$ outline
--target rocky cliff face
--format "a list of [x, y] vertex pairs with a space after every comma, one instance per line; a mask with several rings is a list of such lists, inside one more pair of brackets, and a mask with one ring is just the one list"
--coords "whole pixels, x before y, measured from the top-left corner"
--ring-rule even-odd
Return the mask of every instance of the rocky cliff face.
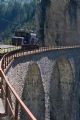
[[44, 31], [43, 30], [45, 44], [46, 46], [57, 45], [67, 45], [80, 44], [80, 0], [46, 0], [48, 1], [43, 0], [48, 3], [44, 5], [46, 5], [45, 10], [41, 9], [44, 11], [40, 14], [45, 13], [45, 17], [44, 22], [42, 21], [44, 25], [42, 26], [41, 25], [41, 29], [43, 27]]

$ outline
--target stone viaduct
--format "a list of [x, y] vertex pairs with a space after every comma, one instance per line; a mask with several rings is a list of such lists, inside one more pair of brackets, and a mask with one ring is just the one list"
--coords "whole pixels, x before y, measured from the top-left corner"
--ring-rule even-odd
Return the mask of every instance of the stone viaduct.
[[[59, 48], [41, 52], [35, 53], [37, 54], [28, 55], [16, 58], [12, 63], [8, 69], [7, 68], [6, 74], [11, 84], [15, 89], [18, 94], [31, 111], [33, 114], [37, 119], [38, 120], [80, 120], [80, 47], [71, 47], [73, 48], [67, 47], [69, 48]], [[22, 109], [21, 114], [21, 120], [27, 120]]]

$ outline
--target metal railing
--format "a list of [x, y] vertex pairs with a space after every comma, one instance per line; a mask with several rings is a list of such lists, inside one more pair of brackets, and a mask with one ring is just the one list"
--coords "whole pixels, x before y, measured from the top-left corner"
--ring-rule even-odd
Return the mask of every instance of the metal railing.
[[[29, 51], [24, 49], [25, 50], [21, 49], [13, 51], [10, 52], [4, 55], [0, 62], [0, 70], [1, 84], [2, 82], [1, 87], [1, 96], [3, 100], [5, 108], [5, 115], [8, 115], [10, 110], [11, 116], [15, 119], [13, 120], [18, 120], [20, 116], [19, 115], [19, 109], [23, 109], [26, 114], [26, 116], [27, 116], [29, 120], [37, 120], [27, 107], [18, 95], [14, 89], [11, 85], [8, 79], [5, 74], [5, 72], [10, 65], [11, 62], [17, 57], [28, 55], [37, 54], [38, 52], [38, 54], [42, 52], [44, 52], [55, 50], [53, 51], [58, 50], [67, 49], [80, 48], [80, 46], [67, 46], [69, 47], [65, 46], [67, 47], [63, 46], [65, 47], [55, 47], [57, 48], [52, 47], [48, 48], [50, 47], [43, 47], [39, 49], [34, 49], [33, 51]], [[15, 105], [13, 109], [11, 98], [11, 94], [12, 95], [15, 97], [15, 101], [14, 105]]]
[[[23, 102], [14, 89], [11, 85], [8, 79], [5, 74], [5, 71], [10, 64], [10, 62], [14, 60], [15, 58], [23, 55], [24, 54], [23, 50], [17, 50], [13, 51], [9, 53], [8, 53], [2, 57], [4, 58], [1, 59], [0, 66], [0, 74], [2, 86], [1, 87], [1, 97], [2, 97], [5, 108], [5, 112], [4, 115], [8, 115], [10, 111], [10, 113], [11, 115], [14, 120], [18, 120], [20, 116], [19, 115], [19, 110], [20, 108], [23, 109], [26, 114], [27, 118], [30, 120], [37, 120], [30, 111], [27, 107]], [[11, 94], [15, 97], [15, 101], [14, 104], [15, 104], [14, 108], [13, 108], [10, 95]]]

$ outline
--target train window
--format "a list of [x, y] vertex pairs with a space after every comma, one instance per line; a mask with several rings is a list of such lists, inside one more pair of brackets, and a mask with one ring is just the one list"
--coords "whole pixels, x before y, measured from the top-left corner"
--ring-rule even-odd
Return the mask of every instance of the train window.
[[24, 40], [24, 44], [27, 44], [27, 42], [28, 41]]

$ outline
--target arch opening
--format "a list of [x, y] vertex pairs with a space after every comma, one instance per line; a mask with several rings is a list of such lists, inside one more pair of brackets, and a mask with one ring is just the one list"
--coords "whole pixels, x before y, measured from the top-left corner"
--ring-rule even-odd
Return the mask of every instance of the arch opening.
[[50, 120], [65, 120], [63, 119], [68, 120], [66, 119], [71, 120], [72, 105], [74, 104], [72, 103], [73, 97], [73, 85], [74, 81], [72, 68], [70, 62], [66, 59], [64, 57], [60, 57], [56, 62], [54, 66], [53, 65], [52, 77], [51, 75], [50, 90]]
[[[44, 120], [45, 118], [45, 97], [43, 85], [42, 81], [41, 76], [40, 70], [37, 64], [38, 63], [33, 63], [29, 65], [27, 74], [25, 80], [24, 90], [23, 91], [22, 98], [24, 102], [33, 114], [38, 120]], [[23, 120], [24, 117], [24, 120], [26, 120], [26, 115], [25, 117], [23, 110], [21, 113], [21, 117], [22, 119], [20, 120]]]

